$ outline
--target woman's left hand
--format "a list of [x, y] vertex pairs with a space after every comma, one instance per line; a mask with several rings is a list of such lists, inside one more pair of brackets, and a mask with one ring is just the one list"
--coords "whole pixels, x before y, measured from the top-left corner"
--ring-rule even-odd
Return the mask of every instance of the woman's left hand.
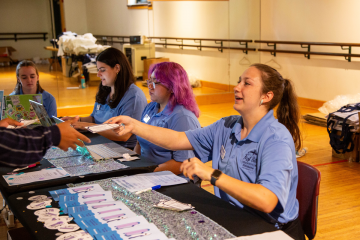
[[205, 181], [210, 181], [211, 177], [212, 172], [213, 174], [214, 169], [206, 165], [197, 158], [194, 157], [189, 160], [185, 160], [180, 167], [180, 169], [183, 173], [185, 177], [189, 177], [192, 180], [194, 180], [193, 177], [195, 175], [199, 177], [201, 179]]
[[75, 122], [71, 124], [73, 125], [72, 126], [76, 129], [81, 130], [86, 130], [88, 129], [84, 128], [92, 125], [96, 125], [94, 123], [82, 122]]

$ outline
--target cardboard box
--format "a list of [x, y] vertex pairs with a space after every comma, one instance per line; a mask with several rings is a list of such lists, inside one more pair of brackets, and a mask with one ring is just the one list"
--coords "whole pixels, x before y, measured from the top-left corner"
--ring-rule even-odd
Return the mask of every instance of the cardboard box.
[[148, 58], [143, 60], [144, 64], [143, 81], [146, 81], [148, 78], [148, 72], [151, 65], [154, 64], [164, 62], [168, 62], [170, 61], [169, 58]]
[[12, 60], [10, 57], [12, 53], [12, 52], [16, 51], [13, 47], [9, 46], [5, 47], [0, 47], [0, 62], [3, 63], [8, 63], [10, 64]]
[[99, 81], [101, 81], [100, 77], [98, 77], [96, 73], [89, 73], [89, 82], [95, 82], [99, 83]]
[[68, 56], [62, 56], [62, 70], [63, 76], [68, 77], [70, 77], [70, 71], [72, 64], [72, 58]]

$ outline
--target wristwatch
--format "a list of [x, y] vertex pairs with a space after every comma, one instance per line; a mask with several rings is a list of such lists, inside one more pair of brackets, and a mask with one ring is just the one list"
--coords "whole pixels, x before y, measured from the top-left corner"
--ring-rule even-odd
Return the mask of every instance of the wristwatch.
[[215, 169], [211, 176], [211, 181], [210, 179], [211, 184], [215, 186], [216, 181], [218, 180], [222, 173], [220, 170], [216, 169]]

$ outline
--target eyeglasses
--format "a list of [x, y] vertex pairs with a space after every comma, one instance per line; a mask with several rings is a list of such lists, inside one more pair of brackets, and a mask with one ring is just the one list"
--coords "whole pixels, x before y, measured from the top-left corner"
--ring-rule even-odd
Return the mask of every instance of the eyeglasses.
[[150, 79], [146, 81], [147, 83], [148, 88], [155, 89], [155, 87], [157, 84], [161, 84], [160, 83], [159, 81], [158, 83], [156, 78], [148, 78]]

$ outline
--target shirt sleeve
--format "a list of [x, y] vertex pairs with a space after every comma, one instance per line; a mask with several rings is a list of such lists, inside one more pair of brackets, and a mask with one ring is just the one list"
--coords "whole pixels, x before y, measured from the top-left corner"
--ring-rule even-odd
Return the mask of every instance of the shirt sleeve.
[[60, 142], [60, 137], [61, 139], [59, 128], [56, 126], [49, 127], [37, 127], [33, 129], [9, 129], [1, 127], [0, 130], [0, 164], [14, 167], [21, 166], [26, 166], [41, 160], [46, 151], [49, 147], [53, 145], [57, 146]]
[[141, 121], [141, 117], [146, 105], [147, 105], [146, 99], [144, 96], [144, 98], [138, 94], [134, 94], [134, 96], [129, 99], [125, 104], [124, 102], [124, 107], [120, 108], [118, 114], [117, 112], [118, 117], [120, 115], [125, 115], [135, 119]]
[[185, 133], [189, 140], [197, 155], [200, 159], [201, 161], [206, 162], [212, 160], [212, 152], [214, 141], [216, 131], [220, 125], [221, 122], [225, 120], [222, 119], [206, 127], [193, 130], [186, 131]]
[[47, 111], [50, 118], [53, 116], [57, 117], [57, 106], [55, 98], [50, 94], [48, 95], [50, 95], [47, 103], [48, 108]]
[[98, 104], [99, 103], [95, 102], [93, 110], [91, 114], [89, 115], [93, 117], [94, 117], [95, 113], [95, 110]]
[[[192, 117], [187, 115], [183, 115], [183, 116], [178, 117], [173, 121], [169, 127], [170, 129], [181, 132], [185, 132], [184, 131], [196, 129], [200, 127], [200, 123], [196, 117], [192, 118]], [[195, 156], [194, 152], [191, 150], [183, 150], [179, 151], [176, 151], [172, 152], [173, 158], [175, 161], [182, 162], [187, 159]]]
[[287, 200], [289, 196], [291, 185], [291, 174], [294, 169], [292, 159], [294, 154], [291, 149], [289, 145], [285, 142], [279, 141], [274, 141], [276, 142], [267, 143], [264, 147], [261, 157], [261, 166], [260, 173], [256, 182], [256, 183], [260, 184], [268, 189], [274, 193], [277, 197], [280, 204], [278, 204], [280, 208], [276, 211], [283, 212], [287, 203]]

